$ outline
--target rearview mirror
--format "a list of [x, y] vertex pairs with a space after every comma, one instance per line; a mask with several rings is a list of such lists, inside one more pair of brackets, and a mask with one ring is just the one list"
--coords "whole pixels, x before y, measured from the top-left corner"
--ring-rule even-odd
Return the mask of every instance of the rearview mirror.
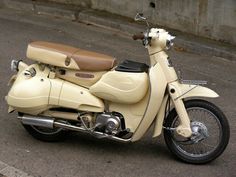
[[145, 21], [148, 28], [149, 28], [149, 24], [146, 17], [144, 17], [142, 13], [137, 13], [134, 19], [136, 21]]
[[144, 21], [148, 19], [144, 17], [142, 13], [137, 13], [134, 19], [136, 21]]

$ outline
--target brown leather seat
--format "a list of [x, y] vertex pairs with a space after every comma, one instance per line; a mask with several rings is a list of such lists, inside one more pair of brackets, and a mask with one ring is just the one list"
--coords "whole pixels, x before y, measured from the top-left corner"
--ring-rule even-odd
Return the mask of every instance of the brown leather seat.
[[[115, 58], [110, 56], [85, 50], [82, 49], [60, 44], [48, 42], [36, 41], [38, 42], [33, 42], [29, 44], [30, 47], [36, 49], [43, 49], [43, 53], [41, 50], [41, 57], [44, 57], [54, 52], [65, 55], [65, 65], [68, 66], [72, 63], [71, 60], [75, 60], [72, 62], [74, 62], [78, 65], [78, 69], [82, 70], [99, 71], [105, 70], [109, 70], [115, 66], [116, 62]], [[30, 57], [36, 60], [40, 61], [40, 56], [36, 57]], [[56, 60], [57, 57], [50, 57], [50, 60]], [[55, 61], [48, 61], [49, 64], [57, 62]], [[45, 58], [44, 61], [45, 63]]]

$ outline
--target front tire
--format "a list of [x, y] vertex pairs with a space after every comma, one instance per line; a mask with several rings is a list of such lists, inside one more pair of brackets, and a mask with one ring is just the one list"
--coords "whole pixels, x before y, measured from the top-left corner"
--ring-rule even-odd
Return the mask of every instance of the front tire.
[[190, 138], [184, 138], [180, 136], [172, 129], [168, 129], [169, 128], [175, 128], [178, 126], [179, 122], [178, 116], [175, 109], [172, 110], [165, 121], [164, 125], [167, 129], [164, 129], [164, 135], [165, 141], [169, 149], [175, 156], [183, 161], [188, 163], [199, 164], [207, 163], [215, 159], [222, 154], [226, 147], [228, 143], [230, 135], [230, 131], [228, 122], [225, 116], [221, 110], [213, 104], [204, 100], [189, 100], [184, 103], [190, 119], [191, 123], [191, 127], [193, 134]]

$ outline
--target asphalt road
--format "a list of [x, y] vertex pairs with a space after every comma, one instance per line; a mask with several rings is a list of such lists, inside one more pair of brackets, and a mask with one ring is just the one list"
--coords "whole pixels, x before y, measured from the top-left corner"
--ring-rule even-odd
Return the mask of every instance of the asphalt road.
[[8, 90], [7, 83], [11, 75], [10, 66], [11, 59], [25, 59], [25, 51], [29, 42], [37, 40], [44, 40], [62, 43], [115, 56], [118, 60], [129, 59], [144, 62], [148, 62], [147, 53], [146, 49], [138, 42], [133, 41], [129, 38], [116, 32], [74, 22], [42, 16], [31, 15], [15, 12], [9, 12], [3, 9], [0, 9], [0, 105], [0, 160], [33, 176], [52, 177], [70, 177], [74, 176], [83, 177], [96, 177], [100, 176], [109, 177], [140, 177], [174, 176], [189, 177], [229, 177], [236, 176], [236, 153], [235, 149], [236, 141], [235, 114], [236, 96], [236, 63], [225, 59], [213, 57], [202, 56], [173, 50], [169, 52], [174, 64], [182, 70], [184, 79], [200, 79], [209, 81], [208, 86], [218, 92], [221, 97], [211, 100], [219, 106], [225, 113], [231, 125], [231, 138], [227, 149], [219, 158], [211, 163], [203, 165], [188, 165], [173, 158], [166, 147], [162, 137], [152, 139], [150, 130], [141, 141], [131, 144], [122, 144], [106, 140], [98, 140], [87, 135], [75, 133], [68, 137], [66, 141], [55, 143], [49, 143], [41, 142], [32, 138], [23, 128], [20, 123], [16, 118], [16, 114], [7, 114], [7, 107], [4, 98]]

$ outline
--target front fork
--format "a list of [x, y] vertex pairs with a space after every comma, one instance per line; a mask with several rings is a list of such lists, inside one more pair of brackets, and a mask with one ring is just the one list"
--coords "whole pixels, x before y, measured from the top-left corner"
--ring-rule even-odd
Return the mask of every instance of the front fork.
[[183, 94], [181, 89], [179, 86], [179, 85], [178, 81], [176, 81], [169, 84], [168, 83], [168, 88], [169, 94], [171, 98], [172, 102], [179, 117], [180, 123], [176, 129], [176, 132], [180, 135], [184, 137], [189, 137], [192, 135], [192, 131], [190, 125], [190, 120], [183, 102], [183, 99], [181, 98], [182, 94]]
[[[159, 63], [164, 73], [168, 88], [169, 94], [176, 110], [180, 120], [180, 124], [176, 129], [177, 133], [182, 136], [186, 137], [190, 137], [192, 134], [189, 117], [186, 110], [184, 105], [183, 100], [181, 97], [184, 93], [183, 94], [182, 89], [180, 86], [177, 75], [175, 71], [175, 70], [171, 64], [168, 59], [168, 55], [163, 51], [155, 51], [155, 46], [151, 46], [147, 49], [149, 49], [149, 53], [154, 53], [150, 55], [151, 64], [154, 65], [155, 63]], [[157, 117], [161, 119], [156, 121], [160, 123], [163, 119], [163, 110], [160, 110], [157, 116]], [[159, 124], [158, 126], [157, 124], [157, 131], [154, 132], [154, 136], [158, 135], [160, 132], [160, 126], [163, 124]], [[187, 91], [191, 91], [191, 89]]]

